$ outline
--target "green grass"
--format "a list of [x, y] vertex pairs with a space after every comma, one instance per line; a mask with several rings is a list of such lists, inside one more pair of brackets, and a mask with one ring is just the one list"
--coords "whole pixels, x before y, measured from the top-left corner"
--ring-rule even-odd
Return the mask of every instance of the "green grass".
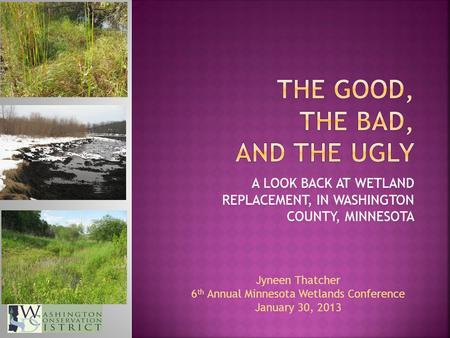
[[123, 251], [118, 249], [117, 243], [109, 242], [95, 242], [84, 239], [73, 241], [65, 241], [22, 234], [3, 229], [2, 236], [2, 303], [7, 304], [119, 304], [126, 303], [126, 285], [127, 275], [126, 256], [122, 255]]
[[84, 21], [73, 21], [66, 17], [53, 17], [48, 14], [44, 6], [40, 3], [0, 3], [0, 37], [2, 42], [0, 51], [3, 61], [3, 72], [0, 82], [0, 96], [51, 97], [59, 96], [74, 97], [106, 97], [127, 96], [127, 74], [128, 54], [126, 33], [119, 30], [95, 28], [94, 23], [95, 15], [86, 4]]

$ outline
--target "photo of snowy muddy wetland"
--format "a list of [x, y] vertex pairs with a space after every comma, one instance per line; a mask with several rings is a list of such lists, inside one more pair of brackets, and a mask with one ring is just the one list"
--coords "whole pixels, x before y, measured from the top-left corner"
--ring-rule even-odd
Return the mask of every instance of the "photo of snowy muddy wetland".
[[124, 108], [119, 106], [20, 106], [1, 106], [0, 115], [0, 199], [22, 200], [26, 199], [47, 200], [126, 200], [126, 125]]

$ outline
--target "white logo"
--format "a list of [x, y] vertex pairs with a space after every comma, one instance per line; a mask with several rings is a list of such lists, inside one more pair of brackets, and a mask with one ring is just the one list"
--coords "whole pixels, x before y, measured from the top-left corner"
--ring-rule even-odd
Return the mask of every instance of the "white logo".
[[42, 305], [30, 304], [17, 304], [15, 305], [8, 305], [8, 320], [7, 324], [8, 328], [8, 333], [42, 333]]

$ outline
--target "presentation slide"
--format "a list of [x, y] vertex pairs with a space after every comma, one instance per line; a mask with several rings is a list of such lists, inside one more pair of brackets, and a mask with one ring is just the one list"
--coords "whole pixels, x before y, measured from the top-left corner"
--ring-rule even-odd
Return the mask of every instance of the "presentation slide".
[[31, 334], [44, 338], [439, 338], [449, 337], [449, 19], [449, 0], [0, 0], [0, 337]]

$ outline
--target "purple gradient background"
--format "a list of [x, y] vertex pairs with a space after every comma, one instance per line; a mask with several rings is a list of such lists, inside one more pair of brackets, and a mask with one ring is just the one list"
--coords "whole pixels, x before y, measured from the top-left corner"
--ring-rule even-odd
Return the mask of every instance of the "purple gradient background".
[[[247, 337], [368, 336], [372, 337], [431, 336], [447, 337], [448, 312], [447, 305], [447, 1], [276, 1], [182, 2], [133, 0], [133, 266], [133, 337]], [[221, 193], [252, 192], [249, 186], [253, 177], [286, 176], [314, 177], [327, 176], [413, 176], [416, 181], [415, 223], [321, 224], [287, 223], [283, 208], [221, 207]], [[257, 301], [245, 300], [216, 302], [190, 298], [193, 288], [218, 289], [253, 288], [259, 274], [282, 276], [297, 274], [342, 276], [342, 288], [403, 289], [407, 291], [407, 301], [383, 300], [343, 300], [343, 312], [323, 314], [257, 314], [253, 310]], [[280, 163], [236, 164], [233, 159], [242, 141], [251, 142], [343, 142], [346, 150], [351, 142], [416, 142], [410, 162], [399, 164], [353, 164], [347, 151], [342, 164], [298, 163], [289, 146], [286, 160]], [[407, 125], [413, 126], [413, 134], [407, 137], [405, 132], [305, 132], [297, 111], [308, 109], [320, 110], [375, 111], [397, 110], [405, 113]], [[336, 100], [332, 94], [332, 84], [340, 78], [357, 79], [402, 79], [413, 98], [411, 105], [402, 100]], [[275, 81], [282, 78], [325, 79], [327, 100], [282, 100]]]

